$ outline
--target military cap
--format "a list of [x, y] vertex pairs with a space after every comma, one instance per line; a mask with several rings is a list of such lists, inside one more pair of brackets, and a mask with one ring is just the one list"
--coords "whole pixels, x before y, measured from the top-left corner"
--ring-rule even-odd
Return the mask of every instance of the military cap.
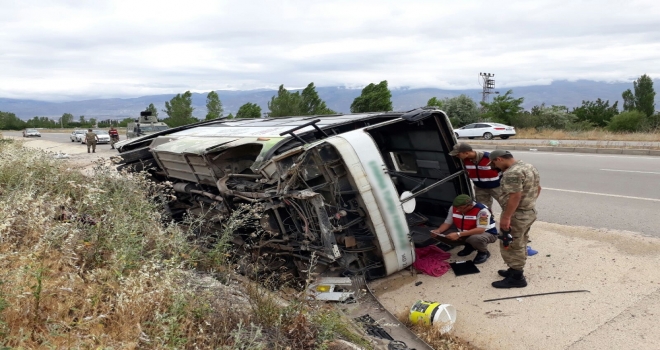
[[463, 206], [469, 204], [471, 204], [473, 201], [471, 197], [465, 194], [459, 194], [453, 201], [453, 205], [454, 207]]

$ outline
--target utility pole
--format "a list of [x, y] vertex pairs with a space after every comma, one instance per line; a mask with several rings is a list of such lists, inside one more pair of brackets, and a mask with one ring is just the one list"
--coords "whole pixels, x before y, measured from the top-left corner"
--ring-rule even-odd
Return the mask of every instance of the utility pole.
[[480, 83], [482, 87], [482, 102], [487, 103], [489, 99], [489, 95], [494, 93], [495, 94], [499, 94], [499, 92], [492, 91], [495, 89], [495, 80], [491, 78], [493, 78], [496, 74], [486, 73], [479, 73], [480, 79]]

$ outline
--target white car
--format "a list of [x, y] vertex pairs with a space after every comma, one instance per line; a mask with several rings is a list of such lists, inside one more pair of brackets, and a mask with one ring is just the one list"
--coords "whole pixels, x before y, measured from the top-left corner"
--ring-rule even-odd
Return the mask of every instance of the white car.
[[70, 134], [70, 138], [71, 142], [81, 142], [86, 132], [85, 130], [75, 130]]
[[493, 139], [495, 137], [499, 137], [502, 139], [506, 139], [517, 134], [514, 127], [498, 123], [484, 122], [480, 123], [476, 123], [470, 124], [458, 129], [454, 129], [454, 131], [456, 138], [483, 138], [487, 140]]
[[30, 128], [23, 130], [23, 137], [41, 137], [41, 135], [39, 131], [35, 129], [31, 128]]
[[[93, 132], [97, 135], [98, 139], [98, 140], [97, 144], [108, 143], [110, 142], [110, 137], [107, 130], [93, 130]], [[81, 143], [84, 144], [86, 143], [85, 135], [83, 134], [81, 137]]]

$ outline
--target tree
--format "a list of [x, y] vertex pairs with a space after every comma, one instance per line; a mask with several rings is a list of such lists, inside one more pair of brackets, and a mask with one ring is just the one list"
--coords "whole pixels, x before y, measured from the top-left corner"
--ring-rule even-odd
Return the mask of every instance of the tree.
[[74, 117], [72, 114], [68, 113], [64, 113], [61, 118], [60, 123], [62, 127], [66, 127], [69, 124], [73, 122], [74, 118]]
[[14, 113], [6, 112], [0, 112], [0, 130], [20, 130], [26, 127], [26, 123], [15, 115]]
[[153, 117], [157, 118], [158, 116], [158, 111], [156, 107], [155, 107], [153, 103], [151, 103], [146, 109], [146, 111], [151, 111]]
[[130, 123], [132, 123], [136, 120], [133, 118], [125, 118], [118, 123], [118, 127], [128, 127], [126, 126]]
[[535, 106], [531, 114], [536, 117], [535, 126], [537, 129], [541, 129], [545, 128], [550, 129], [566, 129], [576, 116], [568, 112], [568, 108], [564, 106], [558, 106], [554, 105], [550, 107], [546, 107], [544, 103], [540, 106]]
[[393, 110], [391, 99], [392, 96], [388, 86], [386, 79], [378, 84], [371, 83], [362, 90], [361, 95], [355, 98], [350, 108], [352, 113], [359, 113], [383, 111], [389, 111]]
[[97, 119], [95, 118], [90, 118], [89, 123], [92, 127], [93, 126], [97, 125]]
[[623, 103], [623, 110], [627, 112], [636, 110], [635, 109], [635, 97], [630, 89], [628, 89], [622, 93]]
[[430, 107], [434, 106], [439, 108], [442, 109], [443, 105], [443, 101], [435, 97], [433, 97], [427, 101], [427, 106]]
[[240, 107], [237, 113], [235, 118], [260, 118], [261, 116], [261, 107], [254, 103], [246, 103]]
[[633, 82], [635, 99], [635, 106], [637, 110], [643, 113], [648, 117], [652, 116], [655, 111], [655, 105], [654, 100], [656, 94], [653, 87], [653, 81], [648, 75], [644, 74], [635, 82]]
[[234, 119], [235, 118], [233, 114], [231, 112], [227, 117], [227, 119]]
[[512, 120], [523, 111], [523, 107], [521, 106], [524, 100], [522, 97], [517, 99], [513, 98], [512, 94], [512, 90], [508, 90], [505, 94], [494, 97], [491, 103], [480, 102], [484, 110], [484, 118], [510, 125], [513, 125]]
[[331, 114], [335, 114], [336, 112], [328, 108], [325, 102], [319, 96], [316, 90], [313, 81], [302, 91], [301, 98], [301, 109], [302, 115], [316, 115]]
[[304, 115], [302, 108], [301, 97], [299, 92], [292, 93], [287, 90], [281, 84], [276, 95], [278, 96], [273, 96], [268, 104], [269, 111], [270, 111], [269, 115], [272, 117], [293, 116]]
[[179, 94], [172, 98], [169, 102], [165, 102], [165, 108], [163, 111], [169, 116], [163, 121], [171, 127], [175, 127], [189, 124], [199, 121], [192, 116], [194, 108], [192, 105], [192, 94], [190, 91], [186, 91], [183, 95]]
[[429, 103], [436, 103], [433, 105], [440, 105], [442, 110], [449, 116], [453, 126], [456, 127], [461, 127], [468, 124], [476, 122], [479, 120], [479, 111], [476, 102], [466, 95], [463, 94], [456, 97], [450, 98], [445, 98], [444, 100], [440, 100], [434, 97], [426, 105], [433, 106]]
[[82, 124], [86, 124], [87, 122], [85, 118], [86, 117], [82, 115], [80, 116], [79, 117], [79, 123]]
[[634, 92], [628, 89], [621, 94], [624, 101], [624, 111], [631, 111], [636, 110], [644, 113], [647, 117], [651, 117], [655, 112], [655, 105], [654, 100], [656, 94], [653, 87], [653, 81], [648, 75], [644, 74], [635, 81], [633, 83], [633, 88]]
[[611, 107], [609, 104], [609, 100], [604, 101], [599, 98], [595, 101], [582, 101], [582, 106], [573, 109], [572, 114], [574, 114], [577, 120], [581, 122], [589, 122], [596, 126], [605, 127], [615, 115], [620, 114], [617, 107], [618, 101], [615, 101]]
[[208, 93], [206, 101], [207, 114], [205, 120], [211, 120], [221, 118], [223, 115], [223, 107], [218, 95], [214, 90]]

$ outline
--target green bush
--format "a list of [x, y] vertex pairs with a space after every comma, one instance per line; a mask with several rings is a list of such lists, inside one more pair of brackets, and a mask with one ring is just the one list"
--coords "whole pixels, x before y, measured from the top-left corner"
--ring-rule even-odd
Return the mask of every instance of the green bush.
[[510, 125], [516, 127], [514, 128], [523, 129], [536, 128], [539, 123], [539, 119], [537, 115], [534, 115], [526, 111], [522, 113], [517, 114], [510, 117]]
[[634, 132], [643, 131], [646, 126], [646, 116], [642, 112], [636, 111], [630, 111], [628, 112], [624, 112], [618, 115], [614, 116], [608, 125], [608, 130], [612, 132]]

